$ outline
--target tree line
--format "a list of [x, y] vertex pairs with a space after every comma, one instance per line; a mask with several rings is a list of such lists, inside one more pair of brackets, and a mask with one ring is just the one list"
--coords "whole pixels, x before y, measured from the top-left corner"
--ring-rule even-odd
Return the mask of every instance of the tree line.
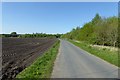
[[57, 38], [61, 38], [59, 37], [63, 34], [52, 34], [40, 33], [26, 34], [17, 34], [17, 32], [11, 32], [11, 34], [1, 34], [0, 36], [5, 37], [13, 37], [26, 38], [39, 38], [44, 37]]
[[40, 33], [35, 33], [31, 34], [23, 34], [18, 37], [25, 38], [37, 38], [44, 37], [57, 38], [61, 38], [59, 37], [63, 34], [52, 34]]
[[73, 39], [81, 41], [83, 41], [87, 42], [91, 44], [103, 45], [108, 46], [114, 46], [114, 47], [118, 46], [118, 40], [119, 42], [118, 37], [118, 17], [114, 16], [113, 17], [103, 18], [98, 14], [96, 14], [94, 18], [89, 22], [85, 24], [84, 25], [84, 26], [80, 28], [81, 27], [77, 27], [73, 29], [71, 29], [73, 30], [63, 35], [62, 38], [66, 38]]

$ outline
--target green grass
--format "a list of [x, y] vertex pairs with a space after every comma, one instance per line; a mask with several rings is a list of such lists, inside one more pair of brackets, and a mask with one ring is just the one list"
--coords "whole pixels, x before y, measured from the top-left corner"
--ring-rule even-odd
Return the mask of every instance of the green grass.
[[99, 57], [108, 62], [114, 65], [118, 66], [118, 51], [111, 51], [107, 49], [103, 48], [103, 49], [96, 48], [89, 46], [89, 44], [88, 43], [80, 42], [80, 43], [70, 40], [69, 39], [70, 42], [84, 50], [94, 55]]
[[54, 62], [56, 58], [57, 52], [58, 54], [59, 45], [60, 41], [58, 41], [46, 52], [44, 53], [46, 54], [44, 54], [35, 61], [35, 62], [25, 69], [15, 77], [18, 79], [27, 80], [34, 80], [32, 79], [36, 80], [42, 78], [40, 79], [45, 78], [50, 78], [51, 76], [51, 74], [53, 67]]

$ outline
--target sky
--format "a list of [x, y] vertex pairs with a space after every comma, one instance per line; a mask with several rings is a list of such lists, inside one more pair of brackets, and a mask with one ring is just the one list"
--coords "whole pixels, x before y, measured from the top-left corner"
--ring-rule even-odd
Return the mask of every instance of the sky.
[[119, 2], [119, 0], [0, 0], [3, 2]]
[[85, 23], [91, 21], [94, 17], [96, 13], [99, 13], [100, 16], [105, 17], [117, 16], [118, 14], [118, 3], [116, 2], [3, 2], [2, 5], [2, 33], [6, 33], [6, 34], [10, 33], [14, 31], [20, 34], [31, 33], [46, 33], [50, 34], [61, 33], [65, 33], [70, 31], [74, 28], [78, 26], [82, 27]]

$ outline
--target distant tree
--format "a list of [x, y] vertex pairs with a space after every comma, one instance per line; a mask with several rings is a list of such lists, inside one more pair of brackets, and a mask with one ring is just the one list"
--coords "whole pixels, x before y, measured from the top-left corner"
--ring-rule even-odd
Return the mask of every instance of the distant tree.
[[60, 38], [62, 34], [56, 34], [54, 35], [56, 38]]
[[16, 35], [18, 33], [15, 32], [11, 32], [12, 35]]
[[18, 37], [17, 33], [15, 32], [11, 32], [10, 37]]

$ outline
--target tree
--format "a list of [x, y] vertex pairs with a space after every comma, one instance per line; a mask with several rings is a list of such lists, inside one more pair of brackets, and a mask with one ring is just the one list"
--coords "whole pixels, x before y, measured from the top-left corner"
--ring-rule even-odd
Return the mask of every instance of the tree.
[[110, 42], [111, 45], [115, 47], [117, 43], [118, 37], [118, 18], [116, 17], [111, 17], [107, 19], [108, 27], [109, 27], [108, 30], [109, 30], [108, 34], [108, 38]]
[[[82, 28], [76, 27], [78, 28], [71, 29], [73, 30], [63, 35], [62, 37], [72, 39], [83, 41], [88, 42], [92, 44], [104, 45], [108, 46], [112, 46], [117, 47], [115, 46], [120, 46], [120, 40], [117, 39], [120, 39], [120, 37], [118, 35], [118, 29], [120, 29], [118, 25], [119, 24], [118, 21], [118, 17], [115, 17], [101, 18], [102, 17], [98, 15], [100, 14], [96, 14], [96, 16], [92, 19], [93, 20], [85, 24], [84, 25]], [[120, 23], [120, 18], [119, 21]]]
[[12, 35], [16, 35], [18, 33], [15, 32], [11, 32]]
[[96, 24], [102, 19], [101, 16], [99, 16], [98, 12], [92, 20], [92, 24], [95, 25]]
[[18, 37], [17, 33], [15, 32], [11, 32], [10, 37]]

